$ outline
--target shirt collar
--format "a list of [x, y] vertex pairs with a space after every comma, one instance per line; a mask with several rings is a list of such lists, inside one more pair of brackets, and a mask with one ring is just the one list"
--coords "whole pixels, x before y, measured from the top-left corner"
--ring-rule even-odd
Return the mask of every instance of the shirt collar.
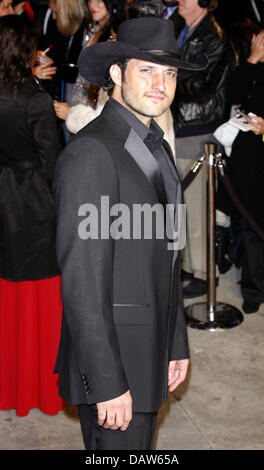
[[179, 6], [168, 6], [167, 9], [168, 13], [167, 18], [169, 18], [178, 7]]

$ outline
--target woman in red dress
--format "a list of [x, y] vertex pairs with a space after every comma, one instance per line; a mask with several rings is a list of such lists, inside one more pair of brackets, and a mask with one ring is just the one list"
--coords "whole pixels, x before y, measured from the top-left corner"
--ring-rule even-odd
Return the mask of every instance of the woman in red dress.
[[39, 87], [37, 80], [32, 76], [31, 67], [36, 55], [38, 37], [33, 23], [14, 15], [0, 17], [0, 406], [0, 410], [15, 409], [18, 416], [25, 416], [31, 408], [38, 408], [44, 413], [55, 414], [65, 406], [58, 394], [57, 376], [53, 374], [60, 333], [62, 308], [60, 294], [60, 277], [56, 261], [55, 246], [55, 210], [51, 187], [54, 169], [59, 150], [56, 119], [50, 96]]

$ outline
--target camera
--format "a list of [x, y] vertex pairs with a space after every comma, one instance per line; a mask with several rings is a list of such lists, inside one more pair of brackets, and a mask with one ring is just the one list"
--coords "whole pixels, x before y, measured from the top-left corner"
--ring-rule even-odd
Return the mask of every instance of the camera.
[[163, 14], [164, 10], [164, 5], [162, 0], [147, 0], [143, 1], [139, 0], [137, 2], [137, 0], [133, 2], [128, 4], [127, 5], [129, 16], [130, 17], [137, 16], [135, 17], [150, 16], [157, 17], [161, 18]]

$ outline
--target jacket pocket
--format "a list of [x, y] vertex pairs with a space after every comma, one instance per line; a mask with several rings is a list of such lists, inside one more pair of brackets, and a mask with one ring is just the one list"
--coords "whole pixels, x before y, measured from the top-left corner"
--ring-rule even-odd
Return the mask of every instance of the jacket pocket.
[[146, 325], [150, 323], [150, 306], [143, 304], [113, 304], [113, 313], [114, 323], [117, 325], [135, 326], [136, 325]]

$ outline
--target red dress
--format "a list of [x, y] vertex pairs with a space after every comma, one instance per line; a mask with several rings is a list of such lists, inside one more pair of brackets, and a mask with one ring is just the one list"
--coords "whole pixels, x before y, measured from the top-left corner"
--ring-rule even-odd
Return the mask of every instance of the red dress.
[[[16, 409], [17, 416], [25, 416], [31, 408], [39, 408], [43, 413], [56, 414], [65, 406], [58, 393], [58, 376], [53, 374], [57, 353], [61, 328], [62, 305], [60, 293], [61, 278], [56, 259], [55, 240], [56, 221], [55, 216], [55, 206], [52, 191], [52, 181], [59, 149], [56, 118], [51, 98], [34, 80], [24, 83], [14, 99], [13, 93], [0, 86], [0, 406], [1, 410]], [[20, 123], [15, 127], [14, 122]]]
[[61, 277], [57, 276], [43, 280], [15, 282], [0, 279], [0, 404], [0, 410], [16, 409], [17, 416], [25, 416], [31, 408], [38, 408], [43, 412], [50, 415], [56, 414], [64, 407], [65, 403], [58, 395], [58, 375], [53, 373], [60, 336], [62, 309], [60, 293]]

